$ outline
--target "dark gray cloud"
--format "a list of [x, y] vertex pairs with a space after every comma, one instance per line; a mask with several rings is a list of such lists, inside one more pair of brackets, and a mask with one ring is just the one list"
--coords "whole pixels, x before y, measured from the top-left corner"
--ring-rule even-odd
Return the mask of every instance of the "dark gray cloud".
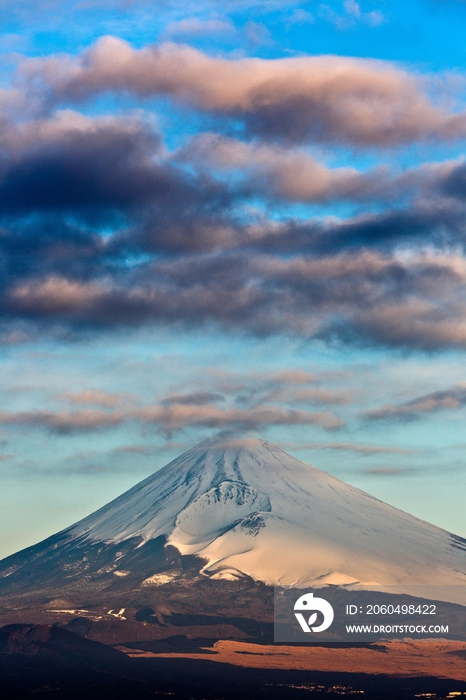
[[430, 244], [441, 246], [465, 245], [465, 235], [466, 209], [461, 202], [448, 201], [433, 194], [402, 208], [388, 206], [380, 211], [362, 213], [343, 219], [332, 217], [321, 219], [292, 219], [278, 223], [260, 222], [253, 226], [243, 245], [253, 249], [276, 253], [278, 255], [302, 252], [325, 254], [347, 249], [376, 248], [388, 250], [403, 244], [416, 246]]
[[458, 384], [448, 389], [429, 393], [418, 397], [410, 401], [399, 404], [387, 404], [381, 407], [366, 412], [365, 416], [370, 420], [410, 420], [419, 418], [426, 414], [444, 410], [455, 410], [461, 408], [466, 405], [466, 385]]
[[144, 208], [135, 226], [125, 230], [113, 239], [112, 252], [163, 253], [181, 255], [185, 253], [245, 250], [270, 253], [280, 256], [294, 253], [327, 254], [350, 249], [373, 248], [389, 250], [404, 244], [416, 246], [430, 244], [440, 247], [465, 245], [466, 208], [463, 203], [431, 195], [402, 208], [388, 207], [380, 211], [363, 213], [340, 219], [335, 217], [303, 219], [292, 218], [277, 220], [244, 215], [243, 202], [246, 197], [245, 192], [226, 191], [214, 185], [203, 201], [202, 195], [193, 206], [170, 207], [170, 201], [158, 209]]
[[464, 200], [466, 199], [466, 163], [460, 163], [444, 176], [438, 183], [438, 188], [442, 194]]
[[139, 119], [127, 117], [90, 119], [66, 110], [47, 120], [29, 122], [21, 126], [7, 128], [0, 141], [2, 157], [0, 165], [0, 214], [4, 220], [44, 213], [62, 216], [67, 214], [94, 225], [113, 226], [126, 217], [131, 221], [144, 216], [159, 220], [171, 212], [173, 219], [177, 211], [186, 214], [194, 207], [197, 215], [201, 217], [203, 205], [215, 202], [217, 207], [223, 193], [220, 185], [204, 175], [201, 182], [184, 170], [169, 163], [157, 132]]
[[[461, 255], [436, 253], [404, 254], [383, 254], [366, 250], [355, 253], [321, 257], [299, 256], [284, 259], [269, 255], [223, 254], [191, 256], [146, 264], [112, 277], [78, 280], [56, 275], [18, 280], [0, 301], [0, 311], [6, 316], [22, 317], [37, 322], [71, 325], [77, 328], [104, 328], [145, 323], [181, 324], [186, 327], [215, 324], [229, 330], [246, 331], [258, 335], [287, 334], [355, 342], [373, 343], [430, 350], [451, 346], [466, 347], [465, 293], [466, 263]], [[344, 402], [346, 398], [327, 393], [328, 402]], [[307, 400], [313, 395], [319, 400], [319, 392], [307, 392]], [[263, 390], [278, 391], [276, 386]]]
[[230, 223], [231, 213], [227, 212], [230, 196], [224, 186], [206, 175], [196, 176], [179, 166], [170, 164], [157, 132], [146, 123], [133, 117], [91, 119], [67, 110], [44, 120], [26, 122], [18, 126], [7, 124], [0, 137], [0, 272], [4, 290], [15, 280], [47, 275], [58, 275], [81, 281], [128, 270], [128, 259], [164, 252], [170, 254], [213, 249], [223, 245], [225, 237], [234, 237], [234, 224]]
[[[79, 281], [94, 279], [106, 275], [115, 279], [126, 269], [131, 283], [127, 259], [135, 261], [154, 255], [175, 255], [234, 250], [268, 251], [278, 255], [300, 252], [322, 254], [350, 248], [371, 247], [389, 248], [408, 240], [446, 244], [463, 243], [466, 208], [462, 202], [451, 197], [431, 194], [407, 206], [351, 216], [347, 219], [271, 220], [256, 218], [243, 207], [248, 198], [258, 194], [249, 188], [219, 179], [206, 170], [192, 172], [193, 161], [178, 162], [166, 152], [156, 131], [139, 119], [127, 117], [91, 119], [67, 110], [43, 121], [30, 121], [18, 127], [8, 126], [0, 139], [0, 149], [3, 155], [0, 170], [0, 248], [3, 254], [0, 260], [4, 281], [10, 277], [63, 276]], [[357, 199], [361, 196], [360, 185], [377, 198], [380, 184], [370, 183], [372, 176], [353, 172], [328, 171], [312, 160], [315, 176], [311, 190], [324, 199], [335, 178], [346, 192]], [[453, 164], [418, 170], [422, 187], [428, 182], [432, 191], [445, 189], [445, 168], [453, 176], [458, 168]], [[229, 263], [224, 255], [215, 258], [219, 274]], [[407, 173], [402, 180], [408, 179], [416, 190], [417, 175]], [[268, 146], [266, 160], [269, 165], [272, 151]], [[289, 161], [282, 150], [282, 160]]]
[[205, 391], [206, 392], [196, 392], [184, 394], [173, 394], [166, 397], [161, 401], [162, 405], [175, 405], [200, 406], [215, 403], [224, 402], [225, 397], [217, 393]]

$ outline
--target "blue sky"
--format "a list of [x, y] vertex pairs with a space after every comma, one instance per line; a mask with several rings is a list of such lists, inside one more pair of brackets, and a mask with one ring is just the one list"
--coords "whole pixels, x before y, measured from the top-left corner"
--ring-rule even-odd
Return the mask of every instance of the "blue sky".
[[450, 0], [287, 2], [194, 3], [100, 0], [76, 3], [55, 1], [1, 3], [0, 182], [0, 392], [1, 556], [33, 543], [84, 516], [200, 440], [222, 432], [260, 436], [384, 500], [466, 537], [463, 497], [466, 484], [464, 421], [466, 416], [466, 256], [466, 97], [466, 3]]

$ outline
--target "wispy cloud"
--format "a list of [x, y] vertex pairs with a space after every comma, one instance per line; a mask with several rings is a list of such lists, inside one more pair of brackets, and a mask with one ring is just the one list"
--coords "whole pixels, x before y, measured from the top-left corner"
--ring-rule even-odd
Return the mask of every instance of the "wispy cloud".
[[286, 19], [286, 26], [290, 27], [294, 25], [299, 25], [314, 24], [315, 18], [313, 14], [308, 11], [300, 8], [294, 10]]
[[[206, 427], [231, 431], [265, 430], [271, 426], [305, 425], [332, 431], [344, 427], [345, 421], [327, 408], [329, 404], [340, 406], [350, 400], [345, 392], [336, 392], [313, 385], [324, 378], [302, 370], [291, 368], [272, 373], [233, 374], [211, 371], [197, 380], [197, 384], [192, 380], [191, 386], [183, 391], [171, 391], [159, 396], [151, 402], [124, 392], [110, 392], [91, 388], [50, 397], [50, 401], [60, 402], [59, 407], [0, 413], [0, 425], [44, 429], [60, 435], [108, 430], [124, 425], [156, 430], [167, 437], [191, 427]], [[147, 445], [126, 447], [126, 450], [146, 453]], [[308, 405], [314, 406], [314, 410], [309, 410]]]
[[399, 467], [375, 467], [362, 470], [361, 473], [368, 476], [383, 477], [394, 477], [407, 476], [415, 474], [415, 470], [407, 468]]
[[188, 17], [168, 23], [162, 35], [161, 39], [185, 39], [215, 35], [235, 35], [237, 31], [232, 21], [226, 18], [216, 18], [202, 19], [195, 16], [193, 17]]
[[319, 8], [319, 13], [322, 18], [326, 19], [334, 24], [336, 28], [343, 31], [351, 29], [359, 24], [364, 24], [371, 27], [378, 27], [385, 21], [385, 17], [381, 10], [362, 11], [361, 3], [354, 0], [344, 0], [340, 11], [336, 11], [330, 6], [326, 4], [321, 4]]
[[327, 411], [313, 412], [288, 409], [272, 406], [259, 405], [249, 408], [223, 408], [213, 404], [189, 405], [182, 403], [177, 403], [169, 406], [159, 405], [148, 405], [132, 410], [107, 411], [86, 409], [71, 411], [59, 411], [37, 410], [0, 413], [0, 424], [44, 428], [58, 434], [67, 434], [77, 432], [90, 432], [117, 427], [125, 423], [139, 423], [159, 429], [164, 435], [171, 435], [188, 427], [231, 428], [246, 430], [264, 429], [274, 425], [302, 425], [315, 426], [328, 430], [335, 430], [343, 427], [344, 421]]
[[316, 442], [312, 443], [304, 444], [294, 447], [294, 449], [307, 450], [329, 450], [353, 452], [366, 456], [381, 454], [410, 455], [420, 452], [419, 450], [398, 448], [389, 446], [363, 445], [348, 443], [328, 443]]
[[455, 410], [461, 408], [466, 405], [466, 384], [458, 384], [448, 389], [429, 393], [416, 398], [410, 401], [396, 405], [392, 404], [387, 404], [381, 407], [366, 412], [365, 416], [370, 420], [403, 420], [420, 418], [422, 415], [444, 410]]

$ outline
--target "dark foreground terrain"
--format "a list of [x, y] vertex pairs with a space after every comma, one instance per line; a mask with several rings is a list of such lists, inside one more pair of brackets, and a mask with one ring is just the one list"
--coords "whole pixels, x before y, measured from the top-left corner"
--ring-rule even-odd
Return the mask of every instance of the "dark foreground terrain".
[[[190, 698], [197, 700], [269, 699], [286, 700], [290, 698], [326, 698], [330, 700], [344, 697], [355, 696], [372, 700], [409, 700], [427, 696], [433, 700], [466, 696], [466, 682], [462, 681], [427, 677], [400, 678], [382, 674], [346, 673], [260, 668], [248, 668], [212, 661], [208, 656], [204, 659], [178, 658], [129, 658], [126, 654], [101, 643], [85, 639], [67, 630], [47, 625], [9, 625], [0, 629], [0, 697], [4, 700], [20, 700], [24, 698], [109, 699]], [[196, 646], [195, 642], [190, 642], [193, 651]]]

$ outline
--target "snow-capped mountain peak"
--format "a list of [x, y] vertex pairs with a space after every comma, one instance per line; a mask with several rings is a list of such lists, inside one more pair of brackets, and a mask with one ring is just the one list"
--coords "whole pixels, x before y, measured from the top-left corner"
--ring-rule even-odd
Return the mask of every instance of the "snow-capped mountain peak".
[[135, 586], [159, 580], [164, 566], [183, 555], [197, 555], [204, 575], [212, 578], [235, 579], [245, 575], [271, 585], [298, 586], [339, 585], [464, 585], [466, 581], [466, 541], [382, 502], [344, 482], [291, 456], [262, 440], [220, 440], [204, 441], [94, 513], [42, 543], [10, 557], [0, 563], [0, 587], [16, 586], [16, 590], [23, 590], [26, 580], [49, 586], [62, 577], [69, 586], [74, 580], [101, 581], [106, 577]]
[[72, 537], [84, 535], [94, 541], [117, 542], [136, 537], [144, 542], [162, 535], [183, 554], [196, 554], [206, 559], [204, 574], [217, 577], [234, 577], [243, 573], [270, 584], [305, 585], [318, 581], [375, 582], [382, 584], [413, 583], [466, 583], [466, 554], [459, 538], [388, 505], [318, 469], [304, 463], [263, 440], [220, 440], [207, 440], [193, 448], [103, 508], [77, 524], [69, 531]]

